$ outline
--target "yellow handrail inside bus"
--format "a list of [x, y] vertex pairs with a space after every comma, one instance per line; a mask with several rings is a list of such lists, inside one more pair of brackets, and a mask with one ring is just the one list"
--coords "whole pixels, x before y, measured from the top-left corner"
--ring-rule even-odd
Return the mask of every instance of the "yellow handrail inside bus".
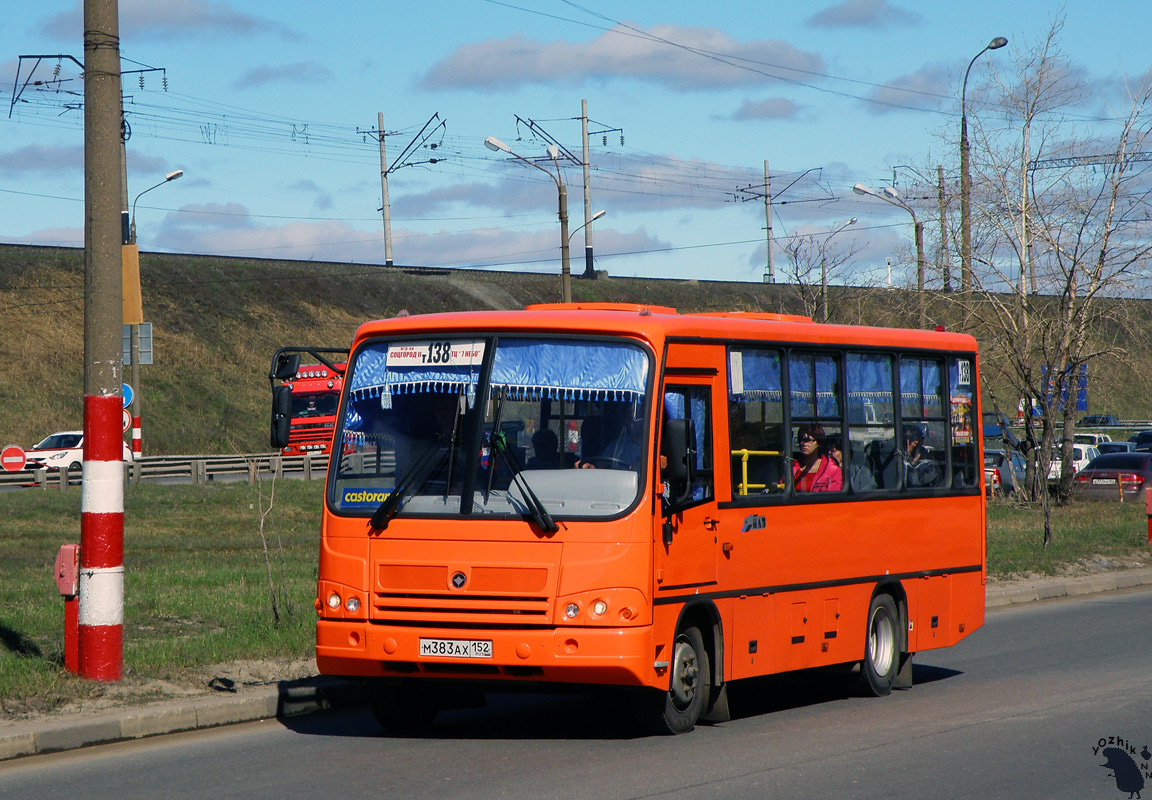
[[781, 455], [780, 451], [761, 451], [755, 450], [741, 449], [731, 451], [731, 456], [741, 456], [741, 481], [738, 485], [738, 493], [742, 496], [748, 494], [749, 490], [766, 488], [768, 484], [748, 484], [748, 461], [750, 456], [774, 456], [778, 457]]

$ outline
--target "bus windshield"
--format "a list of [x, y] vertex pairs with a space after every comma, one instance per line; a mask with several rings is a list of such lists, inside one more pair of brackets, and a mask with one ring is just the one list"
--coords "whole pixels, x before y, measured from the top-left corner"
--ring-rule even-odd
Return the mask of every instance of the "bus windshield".
[[347, 399], [335, 440], [341, 443], [339, 462], [335, 465], [330, 500], [335, 511], [371, 517], [393, 493], [388, 516], [537, 516], [540, 509], [553, 518], [604, 518], [623, 514], [637, 502], [650, 459], [649, 414], [651, 355], [639, 344], [618, 340], [465, 335], [451, 337], [370, 341], [355, 354], [347, 375]]

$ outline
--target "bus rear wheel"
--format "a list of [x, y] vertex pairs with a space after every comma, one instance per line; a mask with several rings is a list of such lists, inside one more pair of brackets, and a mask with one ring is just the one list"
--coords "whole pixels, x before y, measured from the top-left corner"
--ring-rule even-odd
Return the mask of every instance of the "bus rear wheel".
[[872, 599], [867, 618], [866, 643], [865, 656], [861, 664], [860, 676], [866, 692], [877, 697], [890, 694], [895, 681], [900, 663], [899, 615], [894, 601], [889, 594], [878, 594]]
[[688, 627], [678, 634], [674, 640], [670, 664], [669, 689], [665, 692], [646, 692], [642, 698], [642, 713], [652, 730], [659, 734], [677, 734], [692, 731], [707, 706], [709, 690], [709, 656], [699, 629], [695, 627]]

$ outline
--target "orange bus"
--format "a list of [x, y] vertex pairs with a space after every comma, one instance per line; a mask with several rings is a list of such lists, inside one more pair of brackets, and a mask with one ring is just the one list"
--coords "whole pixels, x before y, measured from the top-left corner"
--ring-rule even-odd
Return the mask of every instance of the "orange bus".
[[699, 721], [728, 719], [728, 684], [744, 678], [828, 665], [857, 665], [864, 692], [878, 696], [911, 684], [912, 654], [954, 644], [984, 623], [985, 523], [976, 341], [957, 333], [813, 324], [808, 318], [756, 313], [678, 314], [674, 308], [615, 304], [532, 305], [525, 310], [409, 316], [364, 324], [355, 335], [344, 388], [322, 519], [318, 589], [317, 664], [324, 674], [373, 678], [373, 711], [383, 725], [400, 730], [427, 725], [440, 709], [476, 699], [477, 690], [563, 684], [627, 687], [638, 714], [662, 732], [687, 732]]
[[[314, 348], [282, 347], [273, 356], [269, 377], [273, 384], [274, 409], [273, 414], [274, 425], [286, 423], [277, 420], [285, 420], [289, 430], [284, 444], [272, 444], [285, 455], [322, 454], [328, 453], [332, 442], [340, 393], [342, 389], [346, 364], [328, 356], [338, 355], [346, 359], [348, 351], [342, 348]], [[304, 353], [322, 363], [300, 364]], [[275, 385], [276, 379], [281, 381], [280, 388]]]

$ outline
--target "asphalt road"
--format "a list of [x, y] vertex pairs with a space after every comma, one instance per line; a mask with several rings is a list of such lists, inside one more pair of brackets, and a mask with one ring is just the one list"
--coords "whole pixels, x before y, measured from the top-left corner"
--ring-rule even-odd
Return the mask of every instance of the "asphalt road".
[[[986, 627], [955, 648], [917, 657], [914, 688], [877, 700], [854, 695], [852, 676], [822, 673], [776, 677], [733, 688], [733, 721], [669, 738], [637, 736], [612, 696], [497, 696], [487, 708], [446, 713], [424, 738], [385, 737], [366, 711], [356, 709], [261, 722], [28, 758], [0, 766], [0, 798], [243, 798], [391, 797], [416, 798], [837, 798], [1126, 798], [1097, 746], [1109, 737], [1131, 746], [1133, 763], [1152, 774], [1152, 762], [1141, 755], [1152, 742], [1152, 590], [1144, 589], [991, 610]], [[1137, 778], [1152, 791], [1152, 776]]]

